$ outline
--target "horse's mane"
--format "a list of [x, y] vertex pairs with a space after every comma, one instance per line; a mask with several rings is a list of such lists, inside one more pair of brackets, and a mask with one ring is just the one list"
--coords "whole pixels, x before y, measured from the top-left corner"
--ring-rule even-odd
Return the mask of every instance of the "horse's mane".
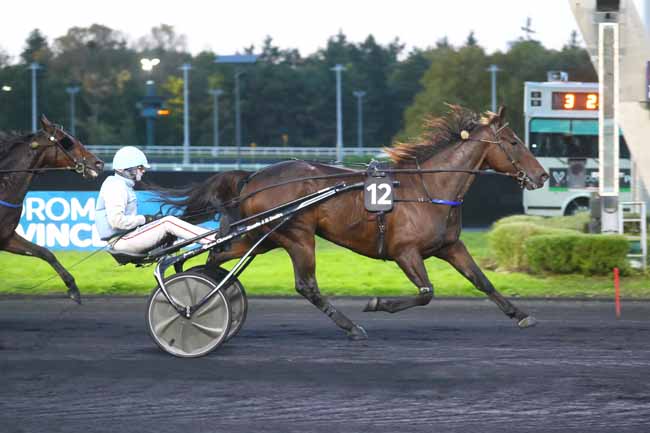
[[12, 151], [16, 145], [20, 144], [25, 143], [31, 139], [35, 134], [13, 131], [9, 132], [5, 131], [0, 131], [0, 166], [5, 166], [10, 162]]
[[441, 150], [461, 139], [461, 132], [466, 131], [470, 133], [478, 126], [488, 124], [496, 114], [488, 112], [481, 116], [472, 111], [457, 105], [448, 105], [449, 109], [448, 113], [442, 117], [426, 116], [423, 121], [422, 132], [416, 137], [405, 142], [396, 142], [392, 147], [384, 149], [394, 163], [398, 163], [411, 161], [416, 159], [421, 162], [430, 158]]

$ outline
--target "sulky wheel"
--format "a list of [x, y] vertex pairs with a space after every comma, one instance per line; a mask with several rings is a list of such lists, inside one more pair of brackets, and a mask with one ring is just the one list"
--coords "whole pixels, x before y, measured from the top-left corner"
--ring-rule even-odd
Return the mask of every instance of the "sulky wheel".
[[[229, 340], [236, 335], [242, 328], [247, 316], [248, 303], [246, 293], [244, 287], [237, 278], [231, 284], [221, 290], [226, 296], [231, 307], [231, 321], [230, 330], [226, 340]], [[204, 265], [200, 265], [190, 269], [187, 271], [200, 273], [206, 275], [218, 284], [226, 276], [228, 271], [222, 268], [211, 267]]]
[[[231, 310], [229, 302], [221, 291], [216, 293], [209, 301], [188, 319], [178, 313], [169, 303], [158, 286], [149, 298], [146, 319], [148, 329], [151, 336], [161, 349], [175, 356], [182, 357], [199, 357], [207, 354], [226, 341], [230, 329], [231, 315]], [[168, 292], [175, 302], [182, 306], [193, 305], [200, 301], [203, 297], [216, 287], [216, 283], [210, 278], [203, 274], [198, 273], [183, 272], [174, 275], [165, 280], [165, 286]]]

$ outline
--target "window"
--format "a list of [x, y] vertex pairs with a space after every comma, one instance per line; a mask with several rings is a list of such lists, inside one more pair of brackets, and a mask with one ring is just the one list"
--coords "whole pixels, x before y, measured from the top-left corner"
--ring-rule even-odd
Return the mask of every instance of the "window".
[[[530, 125], [530, 149], [535, 156], [544, 157], [598, 158], [598, 121], [589, 119], [532, 119]], [[629, 159], [630, 155], [624, 138], [621, 134], [620, 141], [620, 158]]]

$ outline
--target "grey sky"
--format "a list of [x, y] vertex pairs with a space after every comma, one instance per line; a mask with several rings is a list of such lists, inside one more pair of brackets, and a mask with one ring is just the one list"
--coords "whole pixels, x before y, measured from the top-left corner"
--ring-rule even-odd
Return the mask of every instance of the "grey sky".
[[252, 44], [259, 47], [267, 34], [274, 38], [274, 43], [282, 48], [298, 48], [303, 56], [310, 54], [326, 44], [327, 38], [341, 31], [353, 42], [360, 42], [369, 34], [373, 34], [380, 44], [385, 44], [397, 37], [410, 49], [414, 46], [421, 48], [434, 45], [436, 41], [445, 36], [455, 45], [462, 44], [470, 31], [474, 31], [480, 44], [490, 51], [507, 49], [507, 43], [523, 35], [521, 28], [528, 17], [532, 17], [532, 28], [536, 31], [534, 38], [540, 40], [546, 47], [559, 49], [567, 42], [570, 32], [577, 28], [566, 0], [457, 0], [447, 1], [425, 0], [330, 0], [324, 1], [304, 0], [176, 1], [162, 0], [154, 1], [144, 0], [81, 1], [61, 0], [54, 2], [37, 0], [9, 1], [3, 7], [3, 24], [0, 28], [0, 46], [16, 59], [22, 50], [27, 36], [32, 29], [39, 28], [51, 40], [63, 35], [72, 26], [88, 26], [94, 23], [102, 24], [124, 33], [133, 41], [148, 33], [150, 28], [163, 23], [173, 25], [178, 33], [186, 35], [189, 49], [193, 54], [207, 48], [222, 54], [232, 53]]

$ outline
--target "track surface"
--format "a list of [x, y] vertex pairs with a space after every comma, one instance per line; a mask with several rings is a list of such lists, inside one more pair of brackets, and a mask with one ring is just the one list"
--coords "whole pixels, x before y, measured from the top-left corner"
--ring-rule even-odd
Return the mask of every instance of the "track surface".
[[0, 298], [0, 432], [9, 432], [364, 432], [607, 432], [644, 432], [650, 430], [650, 302], [624, 302], [622, 321], [614, 318], [612, 303], [567, 301], [517, 301], [541, 320], [537, 328], [520, 331], [487, 300], [438, 300], [427, 307], [395, 314], [361, 313], [364, 300], [336, 299], [334, 303], [365, 327], [371, 338], [363, 343], [349, 342], [327, 319], [301, 299], [251, 299], [248, 321], [239, 336], [207, 357], [193, 360], [174, 359], [158, 350], [145, 331], [143, 298], [90, 298], [80, 308], [63, 299], [30, 299]]

